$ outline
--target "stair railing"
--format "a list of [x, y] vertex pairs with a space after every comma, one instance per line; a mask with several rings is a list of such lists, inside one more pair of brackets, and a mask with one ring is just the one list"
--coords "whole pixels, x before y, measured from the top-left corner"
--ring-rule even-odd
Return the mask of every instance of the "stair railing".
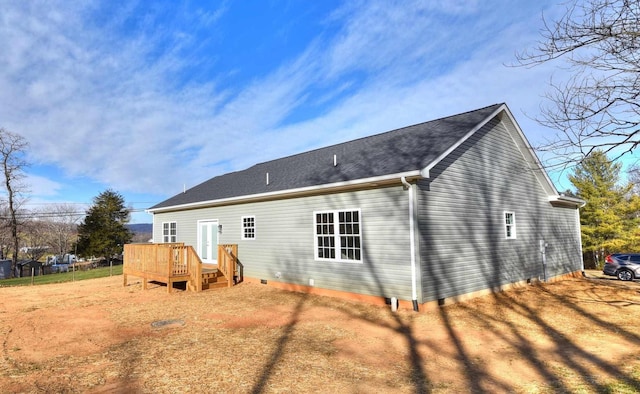
[[192, 246], [184, 245], [172, 246], [172, 253], [174, 258], [173, 263], [173, 276], [184, 275], [189, 275], [189, 286], [194, 290], [198, 292], [202, 291], [202, 263], [194, 248]]
[[165, 277], [168, 284], [172, 282], [171, 278], [189, 275], [189, 280], [188, 285], [191, 290], [202, 291], [202, 263], [193, 246], [186, 246], [182, 243], [167, 243], [165, 244], [126, 244], [124, 247], [124, 263], [125, 285], [126, 283], [126, 274], [140, 275], [146, 278], [148, 274], [151, 277], [159, 275]]
[[236, 274], [237, 268], [237, 254], [238, 244], [219, 244], [218, 247], [218, 269], [227, 279], [228, 288], [234, 286], [234, 279]]

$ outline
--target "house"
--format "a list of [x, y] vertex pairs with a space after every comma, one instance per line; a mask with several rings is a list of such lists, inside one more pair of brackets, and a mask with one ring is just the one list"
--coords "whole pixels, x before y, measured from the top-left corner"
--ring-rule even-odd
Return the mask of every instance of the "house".
[[11, 271], [11, 266], [12, 260], [8, 260], [4, 259], [6, 260], [0, 260], [0, 279], [7, 279], [12, 278]]
[[33, 260], [28, 260], [24, 261], [18, 261], [17, 266], [18, 272], [20, 277], [39, 276], [44, 274], [43, 265], [41, 262]]
[[194, 247], [203, 263], [216, 264], [216, 244], [237, 244], [238, 257], [243, 269], [243, 279], [291, 289], [378, 302], [400, 300], [401, 306], [418, 310], [421, 304], [445, 302], [535, 280], [546, 280], [583, 271], [578, 210], [584, 201], [559, 194], [545, 172], [506, 104], [495, 105], [255, 165], [245, 170], [217, 176], [152, 207], [154, 241], [164, 243], [181, 242]]

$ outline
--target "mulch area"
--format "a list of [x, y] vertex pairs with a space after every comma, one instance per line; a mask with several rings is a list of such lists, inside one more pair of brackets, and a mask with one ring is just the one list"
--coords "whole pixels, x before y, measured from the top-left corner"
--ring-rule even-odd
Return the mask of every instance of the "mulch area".
[[623, 283], [590, 270], [587, 277], [522, 287], [425, 312], [400, 311], [394, 314], [387, 308], [336, 299], [277, 290], [264, 285], [244, 283], [234, 287], [197, 293], [177, 292], [168, 295], [164, 286], [153, 285], [145, 292], [139, 282], [123, 287], [121, 276], [72, 283], [16, 288], [0, 288], [0, 333], [2, 340], [0, 392], [128, 393], [223, 392], [245, 393], [316, 392], [361, 393], [476, 392], [554, 393], [559, 392], [611, 392], [640, 389], [640, 282]]

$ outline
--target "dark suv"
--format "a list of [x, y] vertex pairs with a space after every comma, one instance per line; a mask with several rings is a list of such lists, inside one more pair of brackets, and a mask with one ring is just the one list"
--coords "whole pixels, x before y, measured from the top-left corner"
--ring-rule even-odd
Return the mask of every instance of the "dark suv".
[[640, 277], [640, 254], [626, 253], [628, 254], [619, 253], [608, 255], [605, 259], [605, 265], [603, 271], [604, 275], [615, 276], [622, 281], [630, 281]]

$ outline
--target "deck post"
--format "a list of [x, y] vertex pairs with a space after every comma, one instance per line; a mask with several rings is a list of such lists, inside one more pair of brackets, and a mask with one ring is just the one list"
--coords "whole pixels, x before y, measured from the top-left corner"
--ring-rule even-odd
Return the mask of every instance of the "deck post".
[[[143, 289], [147, 290], [149, 281], [157, 281], [166, 283], [168, 293], [173, 293], [173, 285], [176, 281], [187, 282], [188, 290], [198, 292], [202, 291], [204, 286], [203, 277], [203, 268], [201, 260], [192, 246], [186, 246], [182, 243], [166, 243], [162, 244], [125, 244], [125, 258], [123, 270], [123, 285], [126, 286], [131, 275], [141, 277]], [[229, 250], [219, 247], [219, 272], [226, 277], [224, 281], [220, 278], [220, 284], [226, 283], [229, 287], [233, 286], [234, 281], [237, 245], [225, 245]]]
[[196, 260], [190, 254], [191, 266], [195, 265], [196, 269], [195, 268], [196, 274], [196, 291], [201, 293], [203, 285], [202, 274], [202, 264], [196, 263]]
[[167, 263], [168, 261], [167, 268], [168, 271], [167, 276], [168, 280], [167, 287], [168, 293], [172, 293], [172, 289], [173, 285], [172, 281], [173, 271], [173, 251], [172, 247], [167, 247], [169, 248], [165, 248], [168, 254]]

